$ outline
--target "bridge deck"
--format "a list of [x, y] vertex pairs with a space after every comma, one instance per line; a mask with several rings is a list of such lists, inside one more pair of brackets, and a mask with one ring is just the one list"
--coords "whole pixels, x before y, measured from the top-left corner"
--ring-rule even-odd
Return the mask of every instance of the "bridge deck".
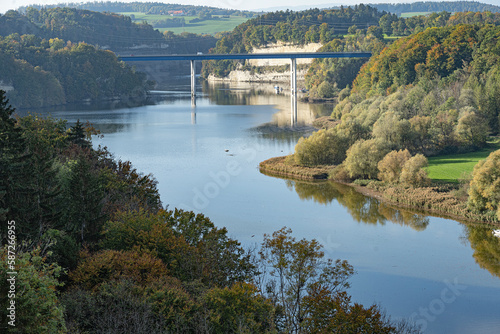
[[287, 53], [266, 53], [244, 54], [204, 54], [162, 55], [141, 55], [119, 56], [118, 59], [125, 61], [157, 61], [180, 60], [216, 60], [239, 59], [270, 59], [313, 58], [367, 58], [371, 57], [371, 53], [363, 52], [289, 52]]

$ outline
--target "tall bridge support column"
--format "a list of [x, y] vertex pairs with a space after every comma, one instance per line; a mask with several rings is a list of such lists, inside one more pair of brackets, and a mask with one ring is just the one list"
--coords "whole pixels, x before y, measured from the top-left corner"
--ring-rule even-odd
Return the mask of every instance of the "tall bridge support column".
[[190, 61], [191, 65], [191, 106], [194, 107], [196, 106], [196, 79], [195, 77], [196, 73], [195, 68], [196, 70], [195, 64], [195, 60], [191, 59]]
[[291, 124], [292, 126], [296, 124], [297, 122], [297, 90], [296, 69], [296, 58], [290, 58], [291, 62], [290, 66], [291, 84]]

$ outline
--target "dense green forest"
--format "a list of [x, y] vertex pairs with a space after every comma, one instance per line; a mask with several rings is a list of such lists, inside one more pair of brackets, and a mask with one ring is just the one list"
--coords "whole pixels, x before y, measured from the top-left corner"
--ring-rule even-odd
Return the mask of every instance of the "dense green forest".
[[15, 88], [7, 93], [14, 106], [26, 108], [55, 105], [84, 100], [97, 100], [106, 98], [143, 100], [147, 90], [152, 88], [152, 83], [147, 81], [144, 74], [135, 72], [117, 59], [112, 52], [97, 49], [93, 46], [83, 43], [73, 44], [57, 38], [46, 40], [33, 35], [23, 35], [13, 34], [4, 38], [0, 37], [0, 81]]
[[439, 2], [429, 1], [423, 2], [401, 3], [384, 3], [374, 4], [370, 5], [381, 11], [385, 11], [394, 14], [401, 15], [402, 13], [417, 12], [421, 13], [424, 12], [440, 12], [444, 11], [451, 12], [500, 12], [500, 7], [475, 1], [443, 1]]
[[0, 90], [0, 211], [2, 248], [0, 252], [0, 279], [6, 283], [9, 271], [17, 271], [15, 291], [9, 289], [9, 284], [1, 284], [1, 319], [7, 319], [8, 291], [15, 293], [15, 327], [2, 323], [3, 328], [9, 326], [9, 333], [220, 333], [243, 332], [275, 333], [304, 332], [312, 333], [333, 332], [340, 328], [348, 332], [392, 333], [418, 333], [418, 329], [406, 322], [393, 322], [375, 305], [365, 307], [353, 302], [346, 292], [355, 269], [345, 261], [324, 259], [323, 247], [314, 240], [296, 240], [289, 229], [284, 228], [266, 236], [256, 251], [244, 249], [237, 240], [230, 238], [226, 229], [217, 227], [204, 215], [175, 209], [169, 210], [160, 201], [156, 181], [152, 175], [142, 175], [129, 161], [116, 161], [104, 147], [93, 148], [90, 135], [97, 133], [89, 126], [78, 122], [68, 128], [65, 121], [33, 116], [12, 118], [14, 110]]
[[[248, 17], [252, 17], [256, 13], [249, 11], [205, 6], [187, 5], [167, 3], [157, 2], [120, 2], [102, 1], [96, 2], [76, 3], [69, 3], [65, 4], [65, 7], [90, 10], [90, 11], [118, 13], [123, 12], [139, 12], [147, 14], [167, 15], [171, 11], [182, 11], [184, 15], [192, 16], [207, 15], [234, 15]], [[34, 4], [26, 7], [19, 7], [19, 11], [25, 12], [27, 8], [32, 7], [40, 9], [45, 8], [54, 8], [61, 5], [40, 5]]]

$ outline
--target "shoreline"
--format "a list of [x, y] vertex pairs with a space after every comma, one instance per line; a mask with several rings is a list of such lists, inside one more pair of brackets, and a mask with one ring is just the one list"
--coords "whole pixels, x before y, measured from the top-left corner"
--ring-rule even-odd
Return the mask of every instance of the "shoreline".
[[499, 226], [498, 221], [497, 223], [489, 221], [473, 219], [456, 214], [448, 212], [430, 208], [428, 209], [419, 207], [415, 205], [404, 204], [404, 203], [394, 201], [389, 199], [384, 196], [383, 192], [370, 188], [352, 183], [333, 181], [339, 183], [349, 186], [353, 188], [358, 192], [366, 196], [374, 198], [388, 205], [394, 206], [396, 208], [405, 209], [415, 211], [436, 217], [455, 220], [461, 223], [475, 224], [484, 225]]
[[[289, 156], [282, 156], [268, 159], [259, 163], [259, 169], [261, 173], [270, 176], [293, 180], [304, 181], [331, 181], [349, 186], [361, 194], [374, 198], [388, 205], [394, 206], [396, 208], [407, 209], [443, 218], [456, 220], [461, 223], [471, 223], [498, 227], [500, 224], [498, 221], [492, 221], [482, 218], [481, 214], [476, 214], [472, 212], [463, 212], [468, 215], [462, 215], [436, 208], [431, 201], [424, 202], [422, 206], [395, 201], [384, 194], [389, 190], [397, 191], [400, 187], [388, 187], [381, 190], [368, 187], [349, 182], [345, 182], [328, 179], [328, 172], [336, 166], [329, 165], [314, 167], [306, 167], [289, 164], [285, 162]], [[444, 193], [438, 201], [439, 203], [447, 199], [445, 195], [449, 193]], [[433, 189], [433, 187], [428, 187], [424, 188], [413, 188], [415, 189], [426, 190]], [[407, 200], [411, 200], [412, 196], [407, 194]], [[455, 198], [457, 202], [461, 202], [459, 198]]]
[[285, 176], [289, 178], [293, 178], [303, 180], [315, 181], [320, 180], [328, 180], [328, 174], [332, 166], [303, 167], [303, 166], [285, 164], [285, 160], [290, 156], [282, 156], [278, 157], [271, 158], [261, 162], [259, 165], [259, 170], [265, 174], [269, 174], [277, 176]]

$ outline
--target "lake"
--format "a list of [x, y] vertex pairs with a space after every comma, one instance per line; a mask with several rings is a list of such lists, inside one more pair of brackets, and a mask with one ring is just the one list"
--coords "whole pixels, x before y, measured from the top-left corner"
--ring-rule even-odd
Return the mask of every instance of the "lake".
[[274, 94], [271, 84], [200, 84], [196, 109], [190, 107], [189, 76], [177, 77], [172, 85], [154, 94], [158, 96], [154, 104], [138, 107], [114, 105], [82, 105], [36, 111], [68, 120], [70, 124], [88, 120], [105, 135], [102, 139], [94, 138], [94, 145], [105, 145], [119, 159], [132, 161], [137, 170], [155, 175], [164, 205], [205, 213], [219, 227], [227, 227], [230, 236], [237, 239], [246, 247], [261, 243], [264, 233], [269, 234], [285, 226], [292, 229], [296, 238], [316, 239], [323, 244], [328, 257], [348, 260], [358, 273], [351, 280], [350, 293], [355, 301], [366, 305], [378, 303], [393, 317], [411, 317], [429, 333], [497, 333], [500, 329], [500, 263], [491, 253], [500, 249], [500, 239], [493, 237], [490, 228], [466, 226], [454, 220], [427, 216], [394, 208], [362, 195], [347, 186], [326, 182], [298, 182], [267, 176], [258, 172], [259, 161], [293, 152], [297, 139], [314, 131], [309, 125], [313, 118], [331, 113], [332, 105], [310, 105], [299, 103], [299, 125], [290, 129], [290, 100], [288, 96]]

